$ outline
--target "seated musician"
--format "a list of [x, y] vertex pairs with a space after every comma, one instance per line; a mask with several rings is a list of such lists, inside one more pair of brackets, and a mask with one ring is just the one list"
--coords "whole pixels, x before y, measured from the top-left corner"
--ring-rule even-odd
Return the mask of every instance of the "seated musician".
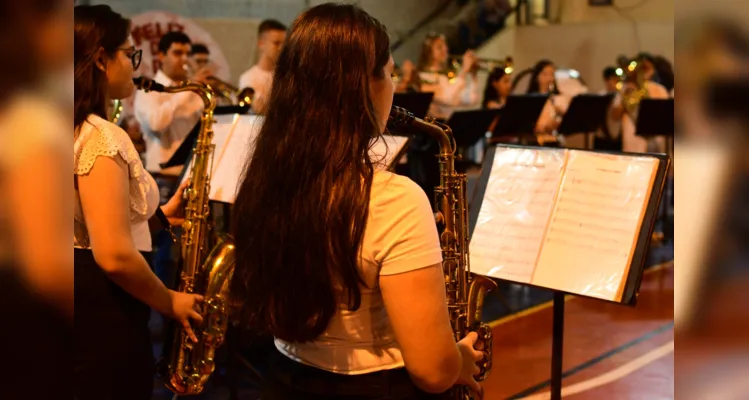
[[263, 394], [263, 399], [398, 399], [431, 398], [426, 393], [442, 393], [457, 384], [482, 390], [473, 377], [482, 354], [474, 348], [478, 336], [472, 332], [456, 344], [448, 316], [441, 250], [433, 215], [426, 194], [408, 178], [390, 173], [371, 159], [368, 151], [371, 141], [384, 133], [394, 93], [388, 33], [383, 25], [354, 4], [323, 4], [305, 11], [295, 21], [279, 57], [267, 112], [234, 204], [232, 229], [236, 244], [236, 267], [230, 289], [234, 304], [239, 305], [235, 319], [252, 333], [273, 335], [275, 344]]
[[[504, 66], [494, 67], [487, 78], [482, 103], [482, 108], [487, 109], [500, 109], [504, 107], [507, 97], [511, 95], [512, 89], [512, 79], [511, 71]], [[514, 136], [505, 138], [496, 138], [492, 141], [508, 142], [507, 141], [515, 142], [517, 138]], [[488, 128], [488, 132], [493, 132], [495, 126], [498, 120], [499, 115]]]
[[552, 61], [546, 60], [541, 60], [535, 64], [532, 70], [527, 92], [527, 94], [535, 94], [550, 95], [549, 99], [544, 107], [538, 119], [536, 127], [536, 137], [540, 145], [547, 143], [557, 143], [554, 133], [559, 126], [563, 115], [566, 111], [569, 104], [560, 94], [557, 85], [555, 76], [556, 68]]
[[469, 50], [463, 56], [462, 63], [459, 70], [455, 71], [449, 63], [449, 51], [445, 36], [438, 34], [430, 34], [424, 39], [417, 67], [421, 81], [421, 90], [425, 92], [434, 92], [434, 98], [429, 110], [428, 115], [435, 118], [447, 120], [456, 108], [466, 108], [477, 107], [479, 103], [478, 85], [476, 63], [477, 59], [473, 52]]
[[[627, 110], [625, 106], [625, 110], [622, 120], [622, 147], [624, 151], [631, 152], [666, 152], [665, 138], [661, 137], [653, 138], [647, 138], [636, 135], [637, 109]], [[646, 98], [659, 99], [667, 99], [671, 97], [667, 89], [662, 85], [656, 81], [657, 75], [652, 56], [644, 53], [639, 55], [634, 59], [638, 62], [644, 82]], [[638, 89], [637, 80], [634, 74], [629, 74], [626, 78], [624, 83], [623, 96]]]
[[257, 63], [241, 75], [239, 81], [239, 88], [253, 88], [254, 94], [252, 108], [255, 113], [259, 114], [263, 114], [264, 107], [272, 85], [273, 79], [273, 72], [286, 35], [286, 26], [279, 22], [271, 19], [263, 21], [258, 28], [258, 43], [259, 59]]

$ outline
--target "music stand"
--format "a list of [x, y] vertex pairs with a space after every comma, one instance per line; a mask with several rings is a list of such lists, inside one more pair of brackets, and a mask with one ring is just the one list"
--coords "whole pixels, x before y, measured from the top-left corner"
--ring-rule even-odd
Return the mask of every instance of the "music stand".
[[484, 137], [494, 119], [500, 114], [500, 110], [494, 109], [482, 109], [480, 110], [457, 111], [452, 114], [446, 124], [452, 129], [455, 140], [458, 147], [465, 147], [474, 145], [479, 140]]
[[227, 106], [217, 106], [214, 111], [214, 115], [240, 114], [241, 115], [249, 114], [251, 108], [250, 105], [241, 106], [237, 105], [229, 105]]
[[659, 136], [664, 136], [666, 139], [666, 151], [669, 157], [673, 158], [672, 149], [675, 129], [674, 122], [674, 98], [667, 99], [642, 99], [639, 105], [635, 129], [636, 135], [648, 138]]
[[512, 95], [508, 97], [504, 106], [500, 111], [498, 120], [492, 133], [492, 138], [496, 138], [504, 136], [514, 136], [522, 138], [529, 136], [535, 136], [535, 129], [540, 115], [549, 97], [548, 95], [532, 95]]
[[407, 93], [395, 93], [393, 99], [393, 105], [407, 109], [416, 117], [422, 119], [426, 116], [434, 96], [434, 92], [411, 92]]
[[614, 96], [613, 94], [600, 95], [594, 94], [581, 94], [574, 97], [569, 106], [557, 131], [561, 135], [585, 134], [585, 149], [593, 149], [593, 136], [596, 131], [606, 123], [606, 119], [608, 108]]

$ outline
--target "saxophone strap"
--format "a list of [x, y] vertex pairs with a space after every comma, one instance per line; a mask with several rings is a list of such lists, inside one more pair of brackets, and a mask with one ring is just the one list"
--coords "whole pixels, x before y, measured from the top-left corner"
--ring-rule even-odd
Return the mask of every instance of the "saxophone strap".
[[161, 208], [162, 207], [157, 207], [155, 215], [162, 225], [165, 230], [169, 233], [174, 243], [177, 243], [177, 238], [168, 219]]

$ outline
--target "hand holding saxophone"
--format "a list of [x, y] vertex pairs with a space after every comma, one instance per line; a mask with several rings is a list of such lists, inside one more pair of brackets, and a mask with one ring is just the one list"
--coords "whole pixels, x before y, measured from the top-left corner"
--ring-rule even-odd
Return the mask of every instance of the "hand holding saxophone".
[[484, 343], [479, 341], [479, 335], [475, 332], [470, 332], [461, 340], [457, 342], [457, 346], [461, 355], [462, 359], [461, 371], [456, 385], [461, 385], [466, 386], [481, 398], [483, 398], [483, 388], [474, 377], [480, 373], [480, 369], [477, 364], [485, 358], [485, 354], [482, 349]]
[[183, 327], [185, 331], [192, 341], [197, 343], [198, 341], [197, 337], [191, 327], [190, 323], [190, 319], [202, 323], [203, 319], [196, 306], [203, 302], [204, 297], [200, 295], [169, 290], [169, 292], [171, 299], [172, 310], [169, 316], [178, 321]]

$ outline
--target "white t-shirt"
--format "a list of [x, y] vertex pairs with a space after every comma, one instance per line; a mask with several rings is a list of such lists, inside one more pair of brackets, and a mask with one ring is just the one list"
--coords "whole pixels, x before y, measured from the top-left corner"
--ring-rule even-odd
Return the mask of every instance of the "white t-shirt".
[[240, 77], [238, 86], [240, 89], [249, 87], [253, 89], [255, 92], [253, 100], [257, 103], [260, 99], [269, 95], [273, 80], [273, 72], [263, 69], [259, 65], [255, 65], [243, 73]]
[[379, 275], [393, 275], [427, 267], [442, 262], [442, 255], [436, 225], [429, 201], [423, 190], [408, 178], [385, 171], [377, 171], [374, 176], [369, 207], [369, 215], [362, 245], [363, 262], [360, 266], [360, 273], [368, 287], [362, 287], [361, 307], [356, 311], [347, 311], [343, 306], [331, 320], [327, 330], [315, 341], [303, 344], [288, 343], [276, 338], [275, 343], [280, 352], [292, 359], [325, 370], [342, 374], [361, 374], [396, 368], [404, 366], [400, 347], [395, 338], [379, 287]]
[[[129, 180], [129, 209], [131, 233], [135, 245], [138, 250], [147, 252], [152, 250], [151, 236], [148, 221], [155, 213], [159, 205], [159, 192], [156, 182], [143, 166], [140, 157], [128, 135], [122, 128], [104, 119], [92, 114], [82, 125], [74, 144], [74, 175], [85, 175], [91, 172], [100, 156], [113, 158], [119, 155], [128, 164]], [[74, 228], [74, 247], [79, 248], [90, 249], [90, 242], [78, 190], [76, 188], [75, 195]]]

